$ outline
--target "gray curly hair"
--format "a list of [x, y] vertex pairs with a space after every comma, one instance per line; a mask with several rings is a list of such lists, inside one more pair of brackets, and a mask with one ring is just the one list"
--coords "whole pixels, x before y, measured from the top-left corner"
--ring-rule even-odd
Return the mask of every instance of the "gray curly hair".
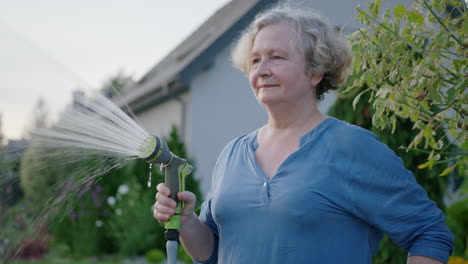
[[293, 7], [286, 4], [282, 4], [271, 8], [270, 8], [257, 15], [254, 20], [243, 32], [232, 49], [231, 56], [234, 66], [239, 69], [245, 74], [248, 75], [250, 68], [250, 53], [257, 33], [264, 27], [268, 25], [286, 21], [292, 25], [301, 43], [306, 63], [306, 72], [310, 72], [314, 74], [323, 74], [323, 78], [316, 88], [316, 99], [322, 100], [325, 92], [336, 89], [345, 82], [349, 75], [352, 61], [352, 55], [346, 39], [343, 35], [332, 27], [326, 18], [320, 15], [317, 11], [306, 8]]

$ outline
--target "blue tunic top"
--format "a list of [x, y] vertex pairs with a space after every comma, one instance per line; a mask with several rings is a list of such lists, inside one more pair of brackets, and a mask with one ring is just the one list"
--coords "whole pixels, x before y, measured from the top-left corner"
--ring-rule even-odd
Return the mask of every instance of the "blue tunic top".
[[333, 264], [340, 263], [359, 264], [372, 263], [372, 257], [377, 250], [384, 231], [389, 234], [392, 239], [412, 255], [424, 255], [446, 262], [453, 246], [453, 236], [445, 224], [443, 214], [427, 196], [426, 192], [416, 183], [413, 174], [405, 169], [401, 159], [372, 133], [366, 130], [334, 118], [328, 118], [300, 139], [299, 149], [293, 153], [282, 163], [274, 176], [269, 180], [257, 163], [254, 154], [258, 146], [256, 139], [257, 131], [234, 140], [227, 145], [220, 155], [214, 170], [211, 190], [203, 204], [200, 219], [209, 227], [216, 237], [216, 247], [210, 259], [202, 263], [310, 263]]

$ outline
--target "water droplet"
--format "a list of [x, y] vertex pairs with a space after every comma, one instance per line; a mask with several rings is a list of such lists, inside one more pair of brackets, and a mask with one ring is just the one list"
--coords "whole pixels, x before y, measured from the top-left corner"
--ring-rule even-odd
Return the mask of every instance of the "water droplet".
[[149, 177], [147, 185], [149, 187], [151, 187], [151, 182], [152, 170], [151, 172], [152, 167], [152, 163], [150, 163], [149, 166]]

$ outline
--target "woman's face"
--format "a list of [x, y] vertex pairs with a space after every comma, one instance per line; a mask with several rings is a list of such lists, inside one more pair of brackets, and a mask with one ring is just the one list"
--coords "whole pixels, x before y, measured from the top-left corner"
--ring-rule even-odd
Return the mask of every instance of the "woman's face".
[[305, 61], [303, 52], [299, 45], [300, 41], [297, 37], [292, 26], [285, 22], [281, 22], [265, 26], [256, 35], [250, 55], [250, 65], [249, 78], [250, 84], [257, 99], [260, 103], [268, 106], [272, 106], [276, 104], [289, 104], [293, 105], [304, 99], [316, 101], [313, 87], [315, 87], [323, 76], [316, 77], [306, 73], [305, 68]]

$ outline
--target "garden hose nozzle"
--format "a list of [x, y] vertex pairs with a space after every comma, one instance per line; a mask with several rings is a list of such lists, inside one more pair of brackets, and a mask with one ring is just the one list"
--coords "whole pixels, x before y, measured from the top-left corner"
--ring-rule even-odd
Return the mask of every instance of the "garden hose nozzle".
[[184, 205], [184, 203], [178, 199], [177, 194], [179, 192], [185, 191], [185, 179], [188, 174], [190, 174], [193, 168], [186, 160], [178, 157], [170, 151], [165, 141], [155, 136], [147, 139], [141, 148], [142, 158], [149, 163], [154, 164], [161, 164], [161, 169], [164, 169], [165, 173], [165, 184], [171, 190], [170, 198], [176, 201], [177, 205], [175, 209], [175, 213], [169, 220], [165, 222], [165, 237], [167, 241], [166, 247], [168, 260], [168, 264], [173, 264], [177, 263], [177, 251], [180, 226], [180, 215]]

